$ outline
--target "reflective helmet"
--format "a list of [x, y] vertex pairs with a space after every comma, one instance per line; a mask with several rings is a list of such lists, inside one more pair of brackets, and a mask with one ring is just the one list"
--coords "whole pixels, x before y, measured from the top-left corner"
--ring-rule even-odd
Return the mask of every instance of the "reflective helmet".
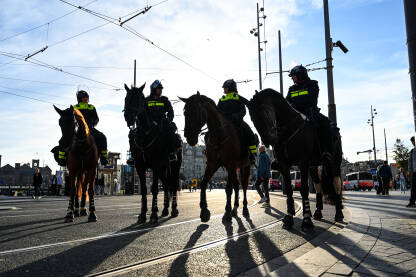
[[78, 103], [80, 103], [81, 102], [83, 97], [85, 97], [89, 98], [89, 97], [88, 93], [84, 90], [81, 90], [77, 91], [76, 95]]
[[222, 88], [228, 88], [229, 92], [238, 92], [237, 90], [237, 86], [236, 82], [232, 79], [228, 79], [230, 80], [226, 80], [223, 85]]
[[304, 66], [300, 65], [296, 66], [290, 70], [289, 77], [293, 76], [291, 75], [296, 75], [299, 80], [304, 80], [308, 78], [308, 75], [307, 70]]
[[163, 89], [163, 86], [161, 82], [162, 81], [156, 80], [150, 85], [151, 94], [153, 94], [157, 88], [159, 88]]

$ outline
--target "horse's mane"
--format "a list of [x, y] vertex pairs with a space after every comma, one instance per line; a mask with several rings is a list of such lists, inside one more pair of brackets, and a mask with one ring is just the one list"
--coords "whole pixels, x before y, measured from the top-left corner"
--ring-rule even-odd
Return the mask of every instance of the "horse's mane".
[[90, 131], [88, 126], [83, 115], [82, 114], [78, 109], [74, 109], [74, 112], [75, 116], [78, 116], [83, 124], [85, 129], [85, 132], [87, 136], [90, 134]]
[[273, 89], [269, 88], [268, 88], [258, 92], [256, 92], [256, 93], [251, 100], [252, 105], [256, 105], [264, 99], [264, 98], [269, 97], [279, 97], [283, 98], [283, 97], [280, 93]]
[[195, 100], [193, 99], [198, 99], [199, 96], [199, 98], [201, 101], [202, 102], [207, 102], [215, 107], [216, 107], [216, 105], [214, 101], [210, 98], [204, 95], [200, 95], [196, 94], [188, 98], [189, 101], [192, 102]]

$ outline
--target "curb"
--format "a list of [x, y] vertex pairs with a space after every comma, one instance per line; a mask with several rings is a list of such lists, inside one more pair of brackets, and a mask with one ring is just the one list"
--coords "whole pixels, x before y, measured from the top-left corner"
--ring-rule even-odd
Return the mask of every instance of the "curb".
[[[326, 269], [318, 274], [315, 268], [311, 269], [310, 275], [308, 271], [304, 272], [308, 263], [297, 265], [302, 260], [308, 261], [308, 255], [319, 257], [323, 254], [313, 253], [317, 249], [325, 247], [325, 243], [335, 238], [347, 225], [351, 221], [352, 215], [350, 210], [345, 206], [343, 211], [345, 217], [343, 223], [336, 223], [319, 235], [311, 240], [296, 248], [259, 266], [240, 274], [239, 276], [244, 277], [251, 276], [249, 277], [272, 276], [298, 276], [303, 275], [318, 276], [330, 268], [324, 268]], [[293, 269], [293, 265], [301, 266], [302, 272]], [[313, 265], [315, 265], [314, 261]]]

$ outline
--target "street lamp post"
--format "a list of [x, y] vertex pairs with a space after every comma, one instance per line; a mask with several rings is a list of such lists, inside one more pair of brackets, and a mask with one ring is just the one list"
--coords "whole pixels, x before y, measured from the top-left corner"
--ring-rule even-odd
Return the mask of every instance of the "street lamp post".
[[370, 119], [368, 119], [367, 123], [372, 127], [373, 145], [374, 161], [376, 166], [377, 159], [376, 156], [375, 134], [374, 131], [374, 118], [376, 114], [377, 116], [377, 112], [375, 108], [373, 110], [373, 106], [371, 104], [371, 109], [370, 113], [371, 115]]
[[[267, 16], [265, 15], [264, 14], [264, 7], [260, 8], [259, 9], [259, 5], [257, 2], [257, 27], [250, 30], [250, 33], [257, 37], [258, 49], [258, 57], [259, 77], [259, 88], [261, 91], [262, 87], [262, 82], [261, 63], [261, 51], [263, 51], [263, 49], [261, 47], [261, 43], [267, 44], [265, 43], [267, 43], [266, 39], [265, 41], [261, 41], [260, 36], [260, 27], [263, 26], [263, 23], [260, 23], [260, 18], [264, 20], [265, 20]], [[260, 12], [263, 12], [262, 16], [260, 16]]]

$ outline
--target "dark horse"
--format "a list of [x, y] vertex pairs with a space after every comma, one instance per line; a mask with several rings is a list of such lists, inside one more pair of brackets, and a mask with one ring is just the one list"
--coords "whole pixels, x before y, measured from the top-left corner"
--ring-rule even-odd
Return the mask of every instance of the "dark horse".
[[142, 197], [142, 203], [141, 212], [138, 218], [138, 223], [146, 223], [147, 201], [146, 171], [149, 167], [153, 173], [153, 180], [151, 190], [153, 197], [151, 214], [150, 219], [150, 223], [157, 223], [158, 219], [158, 208], [157, 204], [158, 186], [159, 179], [161, 180], [164, 193], [164, 208], [162, 212], [162, 216], [169, 216], [169, 206], [170, 196], [172, 196], [171, 216], [174, 217], [178, 216], [179, 212], [177, 208], [177, 192], [179, 188], [179, 176], [182, 159], [182, 150], [178, 148], [177, 157], [177, 161], [169, 162], [168, 158], [169, 152], [167, 139], [163, 132], [163, 126], [159, 126], [151, 119], [147, 113], [143, 91], [145, 84], [140, 87], [135, 87], [129, 88], [125, 85], [126, 93], [124, 111], [124, 116], [129, 128], [133, 128], [137, 124], [143, 131], [144, 137], [140, 139], [143, 143], [138, 144], [140, 133], [135, 133], [133, 140], [137, 149], [136, 153], [131, 153], [135, 161], [135, 165], [140, 181], [140, 189]]
[[[243, 216], [249, 216], [249, 212], [247, 206], [247, 198], [246, 193], [248, 185], [250, 170], [247, 148], [242, 145], [236, 129], [231, 122], [221, 115], [213, 100], [207, 97], [202, 95], [199, 92], [187, 99], [180, 98], [185, 104], [184, 112], [185, 118], [185, 127], [184, 134], [188, 143], [192, 146], [196, 145], [203, 126], [207, 123], [208, 132], [205, 137], [206, 147], [207, 164], [202, 182], [201, 181], [200, 205], [201, 211], [200, 215], [201, 221], [206, 222], [210, 220], [210, 212], [207, 207], [206, 194], [207, 183], [218, 169], [221, 166], [225, 167], [228, 173], [226, 188], [227, 201], [223, 218], [224, 221], [231, 221], [233, 215], [236, 216], [239, 204], [239, 182], [237, 178], [237, 169], [240, 168], [240, 178], [244, 193], [243, 212]], [[235, 192], [235, 198], [233, 211], [231, 208], [231, 200], [233, 187]]]
[[63, 134], [63, 138], [71, 141], [68, 159], [70, 197], [68, 209], [67, 213], [65, 217], [65, 222], [73, 222], [74, 218], [74, 214], [78, 216], [78, 210], [74, 210], [74, 204], [77, 205], [80, 192], [82, 188], [81, 205], [81, 216], [88, 215], [85, 208], [87, 192], [88, 188], [89, 204], [89, 214], [88, 221], [98, 221], [95, 214], [94, 193], [94, 185], [98, 160], [98, 151], [93, 137], [90, 133], [89, 128], [82, 114], [79, 110], [73, 108], [73, 106], [63, 111], [54, 106], [55, 110], [59, 113], [61, 117], [59, 121]]
[[[317, 211], [314, 217], [318, 219], [322, 218], [321, 210], [322, 208], [322, 192], [328, 194], [333, 201], [336, 207], [335, 221], [342, 221], [343, 217], [342, 209], [340, 173], [342, 156], [341, 139], [338, 128], [334, 132], [333, 139], [332, 162], [325, 162], [321, 159], [320, 146], [316, 126], [302, 114], [291, 107], [281, 94], [271, 89], [265, 89], [255, 94], [248, 104], [251, 118], [263, 141], [267, 145], [272, 145], [277, 159], [277, 168], [283, 175], [287, 197], [287, 214], [284, 219], [284, 228], [291, 228], [293, 224], [293, 217], [295, 213], [293, 195], [293, 190], [290, 179], [290, 169], [292, 165], [298, 165], [301, 172], [301, 192], [304, 218], [302, 223], [302, 227], [313, 227], [309, 201], [308, 174], [311, 166], [311, 176], [315, 183], [320, 183], [317, 187]], [[318, 166], [322, 166], [322, 174], [318, 174]]]

